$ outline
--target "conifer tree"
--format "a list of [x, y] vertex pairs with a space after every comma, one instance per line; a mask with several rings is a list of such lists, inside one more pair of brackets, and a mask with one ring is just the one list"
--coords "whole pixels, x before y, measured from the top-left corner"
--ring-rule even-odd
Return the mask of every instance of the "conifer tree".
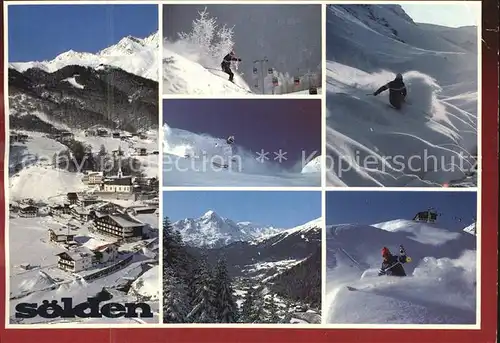
[[269, 298], [266, 298], [264, 307], [265, 309], [266, 316], [265, 317], [267, 323], [271, 323], [276, 324], [280, 322], [279, 310], [275, 300], [274, 294], [269, 294]]
[[184, 323], [188, 322], [187, 317], [189, 313], [189, 300], [187, 292], [187, 288], [182, 279], [178, 277], [174, 271], [169, 267], [168, 266], [164, 272], [163, 291], [163, 319], [164, 323]]
[[194, 292], [193, 307], [188, 316], [189, 321], [193, 323], [212, 323], [216, 322], [216, 310], [214, 305], [215, 301], [215, 294], [212, 276], [208, 265], [203, 259], [199, 269], [199, 275], [197, 275], [196, 280], [193, 284], [194, 288]]
[[220, 323], [237, 323], [238, 309], [234, 297], [234, 291], [232, 287], [232, 281], [228, 274], [227, 268], [224, 260], [222, 259], [218, 261], [214, 279], [215, 297], [215, 305], [217, 320]]

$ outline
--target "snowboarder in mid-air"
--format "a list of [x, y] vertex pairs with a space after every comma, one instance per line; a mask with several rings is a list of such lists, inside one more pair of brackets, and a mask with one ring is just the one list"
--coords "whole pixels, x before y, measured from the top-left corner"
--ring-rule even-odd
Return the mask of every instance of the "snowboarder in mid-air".
[[236, 57], [234, 51], [232, 51], [226, 55], [223, 59], [221, 63], [222, 72], [223, 71], [229, 75], [229, 81], [233, 83], [234, 74], [231, 69], [231, 62], [235, 61], [240, 62], [242, 61], [241, 58]]
[[393, 107], [399, 110], [402, 106], [402, 104], [405, 100], [407, 94], [407, 90], [405, 85], [403, 81], [403, 75], [398, 73], [393, 81], [391, 81], [374, 92], [373, 95], [376, 96], [384, 91], [389, 90], [389, 101]]
[[229, 161], [233, 161], [233, 150], [232, 145], [235, 140], [235, 136], [231, 135], [226, 138], [226, 144], [220, 143], [222, 144], [216, 143], [215, 146], [216, 147], [221, 149], [221, 156], [219, 156], [225, 160], [224, 164], [220, 164], [216, 162], [212, 162], [216, 165], [220, 167], [228, 168], [229, 164]]
[[398, 256], [392, 255], [387, 247], [382, 248], [382, 253], [383, 261], [378, 275], [380, 276], [384, 275], [391, 276], [398, 276], [402, 277], [406, 275], [405, 271], [402, 265], [407, 262], [407, 256], [404, 248], [400, 245], [400, 255]]

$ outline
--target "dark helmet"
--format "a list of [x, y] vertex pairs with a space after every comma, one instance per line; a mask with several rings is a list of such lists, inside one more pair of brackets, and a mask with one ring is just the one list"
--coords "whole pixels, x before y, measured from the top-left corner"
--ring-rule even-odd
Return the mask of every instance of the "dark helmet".
[[383, 247], [381, 251], [383, 257], [385, 257], [390, 256], [390, 252], [388, 248], [387, 247]]
[[403, 78], [402, 74], [399, 73], [397, 74], [395, 79], [398, 80], [403, 80]]

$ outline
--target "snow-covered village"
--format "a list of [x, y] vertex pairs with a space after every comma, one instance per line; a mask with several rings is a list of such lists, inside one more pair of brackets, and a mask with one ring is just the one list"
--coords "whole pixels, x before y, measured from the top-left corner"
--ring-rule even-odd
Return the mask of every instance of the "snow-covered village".
[[[8, 280], [10, 324], [56, 324], [70, 322], [80, 324], [100, 322], [136, 324], [157, 323], [159, 310], [158, 237], [159, 214], [158, 89], [158, 67], [157, 54], [159, 40], [157, 27], [146, 36], [117, 36], [112, 44], [90, 52], [77, 52], [78, 48], [67, 42], [59, 42], [58, 49], [63, 46], [66, 51], [45, 60], [34, 55], [16, 58], [9, 54], [9, 169], [9, 186], [6, 191], [9, 198], [9, 216], [6, 234], [8, 245]], [[99, 299], [100, 305], [142, 303], [149, 305], [152, 316], [139, 315], [135, 318], [86, 318], [51, 315], [24, 316], [20, 310], [27, 304], [44, 304], [70, 297], [73, 305], [88, 303], [88, 298]], [[131, 15], [134, 9], [150, 13], [150, 19], [157, 17], [156, 7], [141, 9], [123, 7], [114, 8], [125, 17]], [[74, 25], [88, 25], [84, 20], [76, 19], [77, 8], [62, 5], [57, 9], [75, 17]], [[42, 6], [40, 10], [50, 17], [57, 6]], [[92, 11], [106, 11], [105, 7], [94, 6]], [[16, 15], [22, 18], [22, 10]]]
[[[134, 172], [126, 162], [133, 160], [140, 165], [139, 157], [158, 158], [154, 152], [156, 137], [154, 132], [125, 139], [108, 137], [92, 136], [85, 137], [86, 142], [92, 141], [102, 143], [98, 154], [93, 154], [89, 145], [83, 170], [79, 171], [67, 156], [69, 148], [66, 144], [79, 146], [79, 141], [63, 139], [37, 132], [24, 131], [13, 134], [21, 139], [16, 141], [11, 138], [11, 163], [9, 218], [10, 296], [12, 314], [17, 303], [56, 298], [62, 295], [83, 300], [105, 289], [115, 298], [148, 301], [157, 309], [158, 286], [158, 180], [154, 175], [157, 171], [155, 164], [143, 171]], [[124, 147], [132, 142], [144, 141], [141, 148]], [[99, 165], [103, 160], [110, 171], [102, 171]], [[42, 159], [50, 152], [54, 152], [52, 159]], [[110, 152], [106, 151], [106, 145], [113, 148], [115, 142], [117, 147]]]

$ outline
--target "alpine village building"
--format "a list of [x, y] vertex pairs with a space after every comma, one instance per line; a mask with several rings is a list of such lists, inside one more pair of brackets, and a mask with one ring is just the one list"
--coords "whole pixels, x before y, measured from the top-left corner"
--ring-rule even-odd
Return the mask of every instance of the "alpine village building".
[[136, 220], [126, 213], [116, 212], [115, 213], [102, 215], [98, 213], [95, 214], [94, 225], [97, 231], [101, 234], [127, 240], [128, 239], [138, 238], [142, 237], [145, 224]]

